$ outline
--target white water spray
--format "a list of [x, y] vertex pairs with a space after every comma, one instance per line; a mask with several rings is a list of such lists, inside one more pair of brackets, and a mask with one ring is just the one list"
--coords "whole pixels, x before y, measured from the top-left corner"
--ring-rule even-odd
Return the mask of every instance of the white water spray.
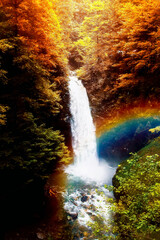
[[99, 163], [97, 152], [97, 146], [96, 141], [95, 128], [91, 114], [87, 93], [82, 83], [76, 76], [72, 71], [71, 74], [69, 83], [70, 101], [70, 110], [72, 115], [71, 124], [72, 139], [72, 143], [74, 154], [74, 164], [70, 165], [67, 169], [67, 173], [71, 175], [79, 177], [86, 181], [94, 181], [97, 183], [106, 183], [106, 179], [110, 177], [109, 176], [113, 170], [113, 169], [109, 167], [106, 163]]

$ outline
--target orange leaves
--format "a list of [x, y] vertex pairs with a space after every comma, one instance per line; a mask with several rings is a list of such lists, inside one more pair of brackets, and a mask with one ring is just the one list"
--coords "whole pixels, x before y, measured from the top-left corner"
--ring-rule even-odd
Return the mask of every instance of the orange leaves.
[[55, 7], [53, 4], [52, 0], [34, 0], [36, 1], [28, 0], [16, 0], [12, 1], [6, 0], [2, 2], [4, 8], [10, 15], [10, 19], [15, 27], [16, 31], [15, 33], [26, 47], [28, 51], [32, 53], [32, 57], [34, 54], [34, 58], [38, 60], [46, 66], [49, 66], [50, 68], [54, 67], [59, 64], [62, 65], [63, 59], [65, 63], [64, 45], [62, 41], [62, 30], [60, 25], [60, 21], [57, 15]]
[[135, 70], [136, 72], [142, 69], [146, 66], [147, 66], [147, 62], [143, 60], [139, 60], [141, 61], [138, 61], [137, 65], [135, 66]]
[[134, 80], [134, 74], [132, 73], [125, 73], [120, 75], [119, 75], [118, 79], [114, 87], [115, 89], [118, 88], [122, 88], [132, 86], [137, 82], [135, 81]]
[[[24, 37], [26, 46], [36, 54], [39, 54], [39, 58], [44, 62], [44, 60], [48, 61], [48, 55], [52, 55], [52, 53], [56, 59], [57, 55], [55, 51], [51, 50], [55, 48], [57, 40], [60, 40], [59, 36], [60, 34], [60, 27], [56, 16], [52, 8], [52, 5], [48, 4], [47, 5], [48, 1], [45, 1], [46, 2], [46, 6], [44, 6], [44, 1], [35, 1], [36, 2], [23, 1], [23, 3], [20, 7], [19, 22], [18, 20], [19, 26], [19, 33]], [[51, 7], [51, 9], [48, 8]], [[51, 15], [48, 14], [50, 13]]]
[[123, 80], [133, 80], [134, 75], [130, 73], [131, 74], [125, 73], [127, 74], [120, 75], [118, 79], [118, 80], [122, 81]]
[[[83, 65], [78, 72], [79, 76], [86, 81], [86, 85], [90, 94], [93, 106], [97, 106], [99, 101], [104, 101], [107, 97], [112, 95], [111, 90], [112, 89], [118, 92], [128, 88], [128, 93], [140, 86], [139, 92], [146, 97], [149, 92], [149, 86], [159, 86], [160, 52], [160, 0], [154, 0], [98, 0], [90, 3], [83, 21], [79, 28], [79, 38], [76, 42], [75, 45], [82, 59]], [[100, 86], [97, 81], [103, 77], [104, 84]], [[96, 92], [94, 87], [94, 86], [96, 86]]]
[[[129, 0], [131, 1], [121, 1], [120, 0], [121, 4], [118, 8], [119, 17], [120, 17], [122, 25], [121, 29], [118, 33], [117, 36], [120, 40], [119, 44], [117, 44], [117, 49], [121, 49], [123, 53], [121, 61], [122, 69], [119, 65], [119, 67], [122, 71], [123, 68], [123, 73], [125, 73], [120, 76], [123, 76], [127, 73], [134, 73], [137, 79], [138, 75], [146, 77], [149, 74], [153, 74], [160, 66], [159, 62], [160, 62], [158, 55], [159, 36], [160, 20], [158, 13], [160, 13], [160, 4], [159, 0], [151, 0], [147, 1], [143, 0], [139, 1]], [[121, 81], [123, 79], [120, 77]], [[124, 82], [126, 78], [124, 77]], [[123, 63], [127, 63], [124, 65]]]
[[51, 187], [49, 190], [49, 196], [52, 197], [56, 196], [57, 194], [56, 190], [55, 192]]

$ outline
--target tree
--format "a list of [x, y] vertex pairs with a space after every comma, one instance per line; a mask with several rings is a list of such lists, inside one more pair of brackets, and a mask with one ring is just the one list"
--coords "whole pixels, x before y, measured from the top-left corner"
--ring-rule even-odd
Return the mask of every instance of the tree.
[[[122, 105], [127, 108], [127, 107], [131, 102], [136, 105], [136, 102], [142, 101], [148, 103], [160, 93], [159, 76], [159, 10], [159, 1], [138, 1], [130, 0], [131, 1], [116, 0], [112, 1], [107, 0], [103, 1], [92, 1], [87, 7], [86, 14], [79, 29], [79, 38], [75, 42], [75, 49], [79, 52], [80, 68], [77, 72], [79, 76], [83, 81], [88, 91], [89, 96], [93, 111], [98, 115], [96, 116], [109, 114], [111, 106], [117, 111]], [[138, 101], [134, 98], [139, 96]], [[98, 106], [105, 106], [101, 108]]]
[[119, 42], [116, 46], [117, 51], [122, 51], [122, 56], [120, 61], [117, 61], [118, 66], [121, 70], [119, 77], [119, 85], [126, 81], [132, 80], [134, 85], [134, 81], [135, 81], [142, 76], [147, 79], [150, 77], [156, 77], [157, 74], [159, 74], [159, 47], [160, 47], [158, 38], [160, 25], [159, 14], [160, 10], [160, 6], [159, 1], [155, 0], [156, 1], [138, 1], [122, 2], [122, 4], [118, 11], [119, 15], [120, 15], [123, 26], [118, 33]]

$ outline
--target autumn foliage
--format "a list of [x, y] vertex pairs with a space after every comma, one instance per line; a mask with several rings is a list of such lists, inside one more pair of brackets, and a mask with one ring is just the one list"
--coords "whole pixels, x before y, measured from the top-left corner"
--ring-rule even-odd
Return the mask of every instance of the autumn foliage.
[[15, 28], [15, 34], [27, 48], [29, 51], [32, 57], [34, 57], [41, 61], [42, 63], [51, 67], [61, 63], [63, 59], [63, 66], [65, 62], [64, 45], [62, 41], [62, 31], [57, 14], [55, 12], [54, 6], [52, 1], [42, 1], [38, 0], [34, 1], [28, 0], [14, 0], [12, 1], [6, 0], [2, 1], [2, 5], [10, 19], [9, 20], [10, 24]]
[[[103, 112], [108, 108], [106, 102], [114, 101], [116, 98], [121, 103], [133, 102], [133, 98], [135, 98], [135, 92], [137, 92], [138, 97], [141, 96], [149, 99], [149, 96], [159, 94], [160, 90], [159, 82], [160, 68], [160, 43], [159, 39], [160, 31], [160, 4], [159, 0], [139, 1], [105, 0], [103, 1], [95, 1], [91, 2], [79, 30], [79, 37], [75, 44], [81, 57], [82, 66], [77, 72], [84, 81], [89, 93], [91, 101], [96, 110], [100, 108], [97, 106], [105, 105]], [[131, 96], [130, 100], [128, 96]], [[128, 95], [126, 99], [126, 94]]]

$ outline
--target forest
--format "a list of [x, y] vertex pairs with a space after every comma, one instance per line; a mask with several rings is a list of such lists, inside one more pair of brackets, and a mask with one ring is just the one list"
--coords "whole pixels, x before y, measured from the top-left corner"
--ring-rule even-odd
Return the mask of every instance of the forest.
[[[160, 0], [33, 0], [0, 0], [0, 202], [1, 222], [0, 239], [11, 240], [34, 240], [41, 239], [50, 240], [93, 239], [148, 240], [152, 239], [159, 240], [160, 224], [160, 131], [159, 127], [160, 105]], [[153, 118], [154, 123], [146, 124], [148, 133], [141, 131], [141, 136], [136, 128], [134, 138], [135, 148], [128, 147], [129, 143], [133, 145], [131, 134], [127, 139], [126, 148], [134, 150], [126, 153], [116, 167], [116, 172], [113, 178], [113, 186], [107, 189], [112, 189], [114, 196], [111, 201], [114, 221], [111, 228], [101, 226], [102, 222], [96, 219], [90, 225], [92, 230], [83, 229], [78, 235], [74, 234], [76, 230], [73, 214], [63, 213], [62, 219], [54, 224], [54, 231], [46, 227], [50, 210], [53, 200], [53, 205], [63, 205], [63, 200], [59, 204], [59, 196], [48, 182], [54, 172], [60, 171], [73, 162], [74, 157], [73, 134], [71, 130], [71, 98], [69, 90], [69, 82], [71, 71], [81, 80], [87, 92], [94, 124], [96, 128], [97, 140], [105, 132], [109, 133], [110, 129], [124, 122], [130, 118]], [[37, 229], [41, 228], [43, 220], [45, 223], [45, 229], [40, 235]], [[121, 151], [123, 143], [119, 142], [117, 149]]]

